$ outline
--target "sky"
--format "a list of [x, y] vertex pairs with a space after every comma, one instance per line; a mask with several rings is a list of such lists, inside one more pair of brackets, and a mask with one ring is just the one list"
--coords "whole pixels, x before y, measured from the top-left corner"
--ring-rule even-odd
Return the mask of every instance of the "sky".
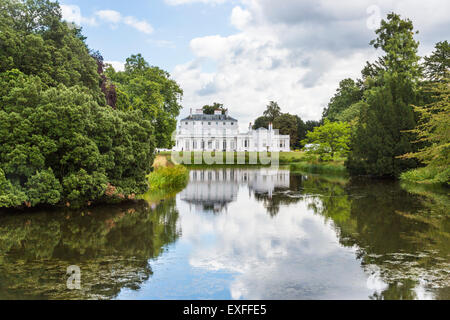
[[249, 123], [261, 115], [270, 101], [277, 101], [283, 111], [298, 115], [304, 120], [319, 120], [323, 111], [342, 79], [350, 77], [356, 79], [367, 61], [374, 61], [381, 53], [368, 44], [375, 36], [375, 30], [387, 13], [393, 11], [405, 18], [410, 18], [419, 34], [415, 36], [420, 42], [419, 54], [423, 56], [431, 53], [436, 42], [449, 40], [450, 26], [450, 1], [442, 0], [340, 0], [318, 0], [314, 1], [296, 0], [111, 0], [107, 2], [95, 0], [60, 0], [63, 18], [82, 27], [89, 48], [100, 51], [105, 60], [119, 70], [123, 67], [126, 58], [133, 54], [141, 53], [148, 62], [169, 72], [174, 80], [178, 82], [184, 91], [180, 118], [188, 115], [190, 110], [215, 102], [223, 103], [229, 110], [231, 115], [239, 120], [241, 129], [247, 128]]

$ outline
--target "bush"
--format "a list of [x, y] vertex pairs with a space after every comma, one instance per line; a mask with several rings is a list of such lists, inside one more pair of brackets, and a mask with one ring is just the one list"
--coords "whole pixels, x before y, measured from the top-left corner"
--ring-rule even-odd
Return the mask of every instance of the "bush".
[[177, 165], [172, 167], [160, 167], [158, 168], [147, 176], [148, 181], [149, 185], [151, 191], [164, 190], [170, 191], [172, 189], [180, 188], [184, 187], [187, 183], [189, 178], [189, 174], [187, 168], [181, 165]]
[[50, 205], [70, 203], [78, 206], [90, 202], [108, 200], [105, 193], [108, 183], [115, 187], [118, 195], [126, 196], [145, 192], [148, 188], [145, 177], [150, 171], [150, 166], [153, 160], [154, 142], [152, 136], [153, 128], [149, 120], [144, 120], [140, 111], [121, 112], [106, 106], [100, 106], [84, 87], [75, 86], [70, 88], [60, 85], [56, 88], [45, 89], [39, 77], [25, 75], [17, 70], [0, 73], [0, 167], [2, 171], [0, 175], [0, 207], [36, 206], [42, 204]]

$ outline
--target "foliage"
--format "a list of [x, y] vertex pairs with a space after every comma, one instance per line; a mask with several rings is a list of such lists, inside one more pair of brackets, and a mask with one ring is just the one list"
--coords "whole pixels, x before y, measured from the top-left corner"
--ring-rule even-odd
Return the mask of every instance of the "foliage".
[[429, 166], [410, 170], [402, 173], [400, 179], [405, 182], [424, 184], [439, 184], [448, 185], [450, 180], [450, 169], [448, 166], [444, 168], [432, 167], [433, 166]]
[[358, 125], [352, 137], [351, 151], [346, 165], [352, 175], [362, 174], [397, 177], [405, 170], [416, 166], [416, 162], [411, 159], [399, 159], [397, 156], [414, 151], [411, 142], [413, 138], [412, 133], [404, 132], [415, 128], [414, 114], [411, 105], [417, 101], [417, 85], [421, 70], [418, 63], [419, 59], [417, 52], [418, 43], [413, 38], [413, 24], [409, 19], [402, 20], [399, 15], [391, 13], [382, 22], [380, 28], [376, 30], [378, 37], [370, 43], [375, 47], [383, 49], [385, 55], [379, 59], [376, 67], [371, 72], [366, 74], [365, 88], [363, 100], [365, 104], [361, 105]]
[[97, 103], [104, 105], [105, 103], [103, 95], [99, 87], [99, 78], [96, 62], [90, 55], [79, 29], [62, 21], [59, 4], [48, 0], [28, 0], [24, 1], [6, 0], [0, 0], [0, 73], [13, 69], [17, 69], [27, 75], [37, 75], [41, 80], [43, 86], [55, 87], [62, 83], [67, 87], [78, 85], [85, 87], [94, 98]]
[[228, 109], [224, 108], [224, 105], [216, 102], [214, 102], [213, 105], [206, 105], [202, 107], [204, 114], [208, 114], [213, 115], [215, 112], [220, 110], [224, 115], [226, 113]]
[[189, 173], [185, 166], [179, 165], [169, 167], [160, 167], [156, 169], [151, 173], [147, 177], [150, 188], [151, 191], [176, 189], [184, 187], [187, 183], [189, 178]]
[[269, 104], [263, 114], [264, 116], [268, 118], [269, 122], [273, 122], [277, 117], [281, 115], [281, 109], [278, 104], [277, 102], [271, 101], [270, 100]]
[[327, 162], [326, 164], [322, 163], [310, 163], [303, 162], [299, 163], [293, 163], [289, 166], [291, 171], [295, 171], [318, 174], [320, 173], [333, 174], [346, 174], [346, 169], [342, 162], [335, 163], [331, 162]]
[[260, 128], [268, 128], [270, 121], [266, 116], [261, 116], [256, 119], [252, 128], [255, 130], [259, 129]]
[[361, 100], [362, 96], [362, 91], [355, 81], [349, 78], [343, 80], [339, 83], [339, 87], [335, 95], [331, 99], [329, 103], [327, 108], [325, 108], [323, 114], [323, 118], [332, 121], [340, 121], [339, 116], [349, 108], [356, 103]]
[[173, 145], [172, 134], [176, 128], [176, 119], [182, 107], [180, 102], [183, 92], [177, 83], [171, 79], [169, 73], [157, 67], [150, 66], [140, 54], [130, 56], [126, 61], [125, 70], [117, 72], [110, 66], [106, 69], [105, 74], [117, 88], [117, 108], [124, 111], [133, 110], [140, 110], [146, 120], [148, 120], [155, 126], [155, 140], [157, 148], [171, 148]]
[[438, 42], [435, 46], [435, 51], [428, 57], [424, 58], [425, 62], [424, 64], [425, 70], [424, 72], [428, 80], [433, 81], [439, 81], [446, 78], [450, 70], [450, 47], [447, 40], [442, 42]]
[[46, 88], [38, 76], [28, 76], [17, 70], [12, 70], [0, 74], [0, 165], [3, 173], [0, 178], [2, 186], [0, 206], [5, 207], [19, 206], [25, 204], [32, 206], [43, 204], [69, 203], [73, 206], [104, 199], [109, 184], [115, 188], [112, 197], [122, 197], [143, 192], [147, 189], [145, 178], [153, 158], [154, 143], [151, 137], [153, 130], [151, 123], [143, 118], [141, 111], [123, 112], [99, 105], [85, 87], [75, 86], [68, 88], [62, 84], [55, 88]]
[[302, 146], [300, 141], [304, 139], [308, 130], [312, 130], [312, 128], [319, 125], [319, 122], [313, 121], [307, 121], [307, 123], [303, 122], [299, 116], [281, 112], [281, 109], [277, 103], [273, 101], [271, 101], [264, 112], [264, 115], [257, 118], [252, 126], [253, 130], [261, 128], [268, 128], [270, 123], [272, 123], [274, 129], [278, 129], [280, 134], [285, 135], [290, 135], [290, 145], [292, 149], [300, 149]]
[[281, 113], [273, 122], [273, 128], [279, 130], [279, 135], [290, 135], [290, 145], [295, 147], [298, 141], [298, 135], [299, 127], [298, 121], [301, 120], [299, 117], [292, 115], [288, 113]]
[[334, 158], [335, 154], [344, 155], [348, 152], [349, 148], [348, 145], [350, 141], [350, 128], [347, 123], [339, 122], [331, 122], [328, 120], [324, 120], [324, 125], [315, 128], [312, 132], [308, 132], [306, 139], [301, 143], [306, 144], [312, 144], [316, 146], [309, 149], [306, 153], [313, 154], [318, 154], [321, 161], [328, 161]]
[[415, 107], [415, 111], [420, 115], [420, 121], [416, 128], [411, 131], [417, 135], [417, 143], [425, 145], [415, 152], [407, 153], [399, 158], [407, 159], [416, 158], [428, 167], [422, 168], [408, 172], [402, 175], [402, 179], [410, 181], [420, 181], [421, 177], [425, 181], [432, 181], [440, 183], [450, 183], [450, 173], [449, 169], [450, 161], [450, 101], [449, 76], [438, 81], [427, 85], [428, 91], [432, 94], [434, 101], [430, 105], [422, 107]]

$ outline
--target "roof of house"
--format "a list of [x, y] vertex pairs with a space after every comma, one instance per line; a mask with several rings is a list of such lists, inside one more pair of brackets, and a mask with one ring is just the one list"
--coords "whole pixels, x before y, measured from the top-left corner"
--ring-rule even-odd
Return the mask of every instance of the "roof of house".
[[238, 120], [226, 115], [221, 115], [199, 114], [193, 114], [181, 120], [182, 121], [192, 120], [197, 121], [235, 121], [237, 122]]

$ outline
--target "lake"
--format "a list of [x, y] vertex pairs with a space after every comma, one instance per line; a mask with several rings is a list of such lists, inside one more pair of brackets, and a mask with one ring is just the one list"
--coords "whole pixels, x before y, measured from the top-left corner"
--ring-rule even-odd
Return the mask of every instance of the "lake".
[[[20, 213], [1, 213], [0, 218], [0, 299], [450, 299], [450, 216], [448, 212], [449, 199], [448, 190], [408, 189], [393, 181], [350, 180], [342, 176], [315, 175], [268, 167], [255, 169], [243, 168], [197, 169], [190, 170], [190, 183], [174, 197], [160, 201], [101, 206], [77, 211], [66, 209]], [[68, 290], [66, 270], [70, 265], [79, 268], [81, 289]]]

